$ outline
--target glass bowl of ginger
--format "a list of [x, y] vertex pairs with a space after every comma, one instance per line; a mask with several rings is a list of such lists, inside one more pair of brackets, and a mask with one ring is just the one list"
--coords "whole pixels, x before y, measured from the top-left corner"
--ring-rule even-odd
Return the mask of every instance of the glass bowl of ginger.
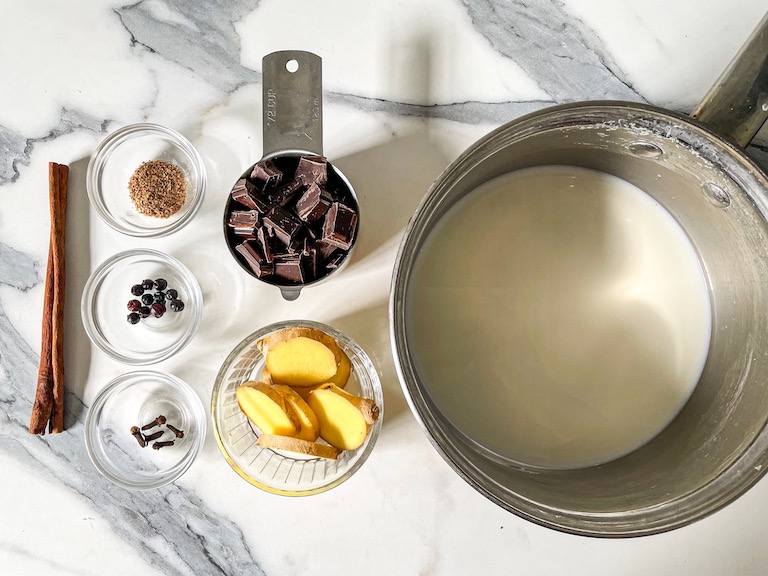
[[372, 451], [379, 435], [383, 419], [383, 393], [378, 372], [365, 351], [350, 338], [328, 325], [306, 320], [292, 320], [269, 325], [244, 338], [226, 358], [215, 380], [211, 403], [214, 433], [223, 455], [234, 471], [251, 484], [270, 493], [288, 496], [303, 496], [321, 493], [339, 485], [351, 477], [364, 463]]

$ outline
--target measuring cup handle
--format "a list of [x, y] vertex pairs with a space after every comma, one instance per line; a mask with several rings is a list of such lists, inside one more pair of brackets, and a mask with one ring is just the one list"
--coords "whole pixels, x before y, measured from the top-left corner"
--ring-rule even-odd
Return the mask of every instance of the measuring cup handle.
[[264, 56], [262, 63], [263, 97], [263, 156], [269, 156], [277, 152], [293, 150], [309, 152], [319, 155], [323, 155], [322, 130], [322, 61], [320, 57], [312, 53], [304, 51], [279, 51]]
[[752, 35], [693, 112], [692, 116], [706, 124], [720, 135], [729, 137], [742, 147], [746, 147], [768, 118], [768, 15], [767, 13]]

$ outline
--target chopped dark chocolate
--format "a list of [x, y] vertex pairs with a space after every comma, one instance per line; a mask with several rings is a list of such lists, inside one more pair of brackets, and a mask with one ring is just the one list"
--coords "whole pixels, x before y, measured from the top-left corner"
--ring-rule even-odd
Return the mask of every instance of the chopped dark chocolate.
[[274, 270], [273, 265], [267, 262], [257, 248], [250, 242], [246, 241], [236, 247], [235, 249], [243, 258], [257, 277], [261, 277], [267, 275], [272, 274]]
[[278, 252], [281, 250], [275, 245], [276, 241], [273, 236], [269, 235], [267, 226], [260, 226], [256, 232], [256, 237], [263, 254], [266, 262], [271, 263], [273, 260], [273, 252]]
[[233, 228], [241, 228], [248, 227], [252, 229], [259, 225], [259, 212], [256, 210], [250, 210], [248, 211], [232, 211], [229, 218], [228, 225]]
[[293, 255], [300, 255], [303, 253], [304, 243], [304, 239], [298, 238], [294, 238], [291, 242], [288, 247], [288, 254]]
[[286, 246], [289, 246], [302, 226], [301, 221], [286, 210], [279, 206], [273, 206], [270, 210], [264, 217], [264, 224], [273, 231], [275, 236]]
[[259, 210], [263, 215], [269, 208], [269, 203], [262, 199], [257, 187], [251, 182], [245, 178], [241, 178], [236, 183], [231, 192], [232, 199], [249, 208]]
[[308, 187], [314, 183], [321, 185], [326, 184], [328, 180], [327, 163], [326, 158], [319, 156], [303, 156], [299, 160], [294, 177], [300, 180]]
[[259, 212], [256, 210], [251, 210], [249, 211], [231, 211], [228, 226], [232, 228], [235, 235], [249, 239], [255, 239], [255, 229], [259, 222]]
[[225, 226], [228, 244], [233, 247], [239, 262], [255, 276], [274, 284], [285, 285], [299, 285], [314, 281], [330, 273], [342, 264], [355, 240], [357, 229], [357, 205], [347, 185], [332, 168], [325, 158], [318, 156], [279, 156], [273, 159], [260, 162], [247, 172], [233, 187]]
[[317, 241], [314, 245], [317, 250], [318, 250], [318, 254], [322, 260], [327, 260], [335, 251], [339, 250], [337, 246], [324, 242], [322, 239]]
[[301, 265], [300, 259], [297, 255], [292, 257], [283, 257], [274, 261], [274, 274], [279, 277], [296, 284], [303, 284], [305, 281], [304, 271]]
[[327, 243], [338, 247], [347, 250], [351, 247], [355, 235], [357, 220], [357, 215], [355, 211], [340, 203], [336, 202], [331, 206], [326, 215], [324, 222], [322, 240]]
[[269, 187], [274, 187], [282, 181], [283, 174], [277, 167], [272, 160], [265, 160], [257, 163], [252, 170], [250, 177], [262, 183], [263, 185], [263, 190], [265, 190]]
[[310, 248], [306, 253], [302, 253], [301, 260], [303, 268], [309, 279], [313, 279], [319, 276], [321, 272], [319, 258], [317, 252], [314, 248]]
[[267, 191], [269, 201], [274, 204], [278, 204], [284, 207], [289, 204], [292, 199], [296, 196], [299, 191], [304, 188], [304, 184], [300, 180], [293, 179], [275, 188], [274, 190]]
[[247, 240], [255, 240], [256, 238], [254, 229], [246, 228], [241, 229], [235, 228], [232, 232], [239, 238]]
[[296, 203], [295, 210], [300, 219], [306, 222], [312, 223], [317, 221], [324, 216], [330, 207], [332, 202], [329, 194], [322, 189], [317, 184], [313, 183], [302, 195]]
[[338, 268], [345, 257], [345, 253], [339, 252], [327, 261], [325, 265], [325, 269], [332, 270]]
[[247, 181], [245, 178], [241, 178], [236, 182], [231, 191], [231, 195], [232, 199], [252, 209], [256, 209], [256, 205], [251, 197], [248, 193], [247, 186]]

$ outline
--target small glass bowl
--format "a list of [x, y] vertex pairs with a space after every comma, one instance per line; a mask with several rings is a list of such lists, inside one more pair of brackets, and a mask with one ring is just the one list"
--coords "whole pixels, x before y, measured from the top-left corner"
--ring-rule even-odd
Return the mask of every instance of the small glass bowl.
[[[349, 478], [361, 467], [372, 451], [379, 435], [383, 419], [383, 394], [378, 373], [367, 354], [351, 339], [327, 325], [305, 320], [297, 320], [277, 323], [265, 327], [247, 337], [237, 345], [224, 362], [216, 378], [212, 394], [211, 408], [215, 437], [226, 460], [239, 475], [251, 484], [270, 493], [287, 496], [306, 496], [320, 493], [337, 486]], [[264, 364], [264, 358], [256, 345], [259, 340], [274, 332], [290, 327], [309, 327], [318, 329], [333, 337], [352, 362], [352, 371], [345, 389], [349, 393], [373, 399], [380, 409], [379, 418], [371, 428], [363, 445], [357, 449], [342, 451], [337, 460], [324, 459], [256, 446], [258, 436], [256, 430], [239, 408], [235, 393], [237, 387], [249, 380], [259, 380]]]
[[[92, 205], [104, 222], [117, 231], [131, 236], [153, 238], [168, 235], [182, 228], [192, 219], [202, 204], [206, 185], [206, 171], [200, 155], [186, 138], [174, 130], [157, 124], [142, 123], [125, 126], [108, 135], [97, 147], [88, 165], [86, 179], [87, 192]], [[185, 203], [179, 211], [168, 218], [156, 218], [143, 215], [136, 210], [129, 195], [128, 184], [133, 173], [142, 163], [151, 160], [163, 161], [176, 165], [184, 174], [187, 185], [187, 195]]]
[[[153, 371], [145, 370], [124, 374], [109, 382], [98, 395], [87, 413], [85, 424], [85, 442], [88, 455], [97, 470], [106, 478], [115, 484], [127, 489], [142, 490], [161, 487], [179, 478], [191, 465], [203, 446], [207, 423], [204, 405], [189, 385], [172, 375]], [[142, 447], [130, 431], [133, 426], [141, 427], [153, 421], [160, 415], [165, 416], [167, 423], [184, 432], [183, 438], [176, 438], [174, 433], [163, 424], [142, 432], [145, 436], [161, 430], [163, 435]], [[153, 449], [154, 442], [174, 440], [174, 444], [157, 450]]]
[[[82, 322], [89, 338], [99, 349], [116, 361], [132, 365], [146, 365], [166, 359], [185, 347], [191, 340], [200, 325], [203, 303], [201, 289], [195, 277], [181, 262], [161, 252], [148, 249], [136, 249], [119, 253], [106, 260], [95, 270], [85, 285], [81, 303]], [[164, 278], [168, 283], [168, 287], [177, 290], [179, 299], [184, 303], [184, 309], [175, 313], [166, 305], [167, 310], [161, 318], [150, 316], [133, 325], [128, 322], [128, 301], [141, 298], [131, 294], [131, 287], [145, 279]]]

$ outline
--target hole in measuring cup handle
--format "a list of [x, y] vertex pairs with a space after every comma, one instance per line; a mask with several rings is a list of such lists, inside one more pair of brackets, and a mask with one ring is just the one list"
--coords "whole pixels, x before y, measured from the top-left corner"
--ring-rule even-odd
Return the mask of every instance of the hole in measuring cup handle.
[[299, 68], [299, 64], [297, 60], [295, 59], [291, 59], [286, 62], [285, 67], [288, 72], [293, 74], [293, 73], [297, 72]]

